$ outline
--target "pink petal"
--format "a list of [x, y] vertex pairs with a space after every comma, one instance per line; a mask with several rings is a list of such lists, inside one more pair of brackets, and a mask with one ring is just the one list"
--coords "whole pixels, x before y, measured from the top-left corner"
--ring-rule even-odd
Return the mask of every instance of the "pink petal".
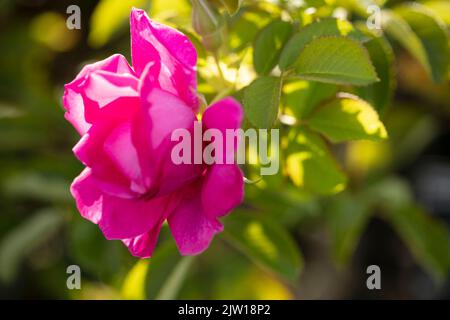
[[156, 225], [153, 229], [143, 234], [133, 238], [122, 240], [125, 245], [126, 245], [133, 256], [141, 258], [147, 258], [151, 257], [156, 245], [160, 231], [162, 223]]
[[174, 204], [175, 199], [171, 196], [154, 198], [149, 200], [143, 198], [139, 199], [126, 199], [104, 195], [103, 202], [103, 208], [102, 217], [99, 222], [100, 227], [107, 239], [127, 239], [136, 237], [152, 229], [163, 219], [168, 215]]
[[198, 104], [196, 93], [197, 80], [196, 79], [196, 70], [197, 54], [195, 48], [187, 37], [179, 31], [164, 25], [151, 21], [145, 11], [138, 9], [133, 9], [130, 18], [131, 48], [133, 67], [137, 74], [141, 75], [148, 63], [152, 65], [152, 72], [156, 77], [158, 87], [177, 95], [183, 100], [192, 108], [196, 109]]
[[227, 97], [213, 104], [206, 109], [202, 117], [202, 121], [205, 127], [209, 129], [212, 128], [219, 129], [225, 137], [226, 129], [237, 129], [241, 127], [241, 124], [243, 117], [242, 105], [233, 98]]
[[220, 232], [223, 230], [223, 226], [217, 219], [210, 219], [205, 213], [202, 207], [200, 192], [200, 184], [189, 186], [191, 188], [185, 191], [184, 197], [178, 206], [168, 218], [169, 226], [174, 237], [178, 248], [182, 255], [195, 255], [200, 253], [207, 249], [215, 234]]
[[212, 219], [225, 215], [242, 202], [244, 195], [244, 188], [243, 175], [239, 167], [234, 164], [215, 164], [208, 168], [207, 174], [204, 178], [201, 194], [202, 206], [207, 216]]
[[183, 165], [175, 165], [171, 158], [171, 152], [173, 147], [177, 142], [171, 140], [172, 131], [182, 128], [192, 132], [196, 117], [192, 110], [184, 102], [174, 95], [160, 89], [151, 87], [151, 83], [143, 85], [141, 89], [142, 107], [142, 115], [135, 119], [134, 127], [135, 131], [133, 137], [134, 145], [139, 146], [140, 162], [144, 177], [152, 177], [152, 185], [158, 184], [160, 194], [164, 194], [174, 190], [201, 173], [201, 169], [197, 166]]
[[243, 117], [242, 105], [233, 98], [227, 97], [213, 104], [206, 109], [202, 117], [202, 122], [205, 129], [218, 129], [222, 134], [223, 141], [222, 142], [223, 149], [216, 152], [216, 163], [227, 163], [229, 164], [234, 163], [235, 155], [239, 141], [237, 136], [233, 136], [236, 132], [231, 132], [233, 139], [233, 143], [227, 144], [227, 129], [235, 130], [240, 128]]
[[101, 218], [102, 214], [102, 199], [103, 199], [101, 191], [97, 187], [95, 179], [93, 178], [91, 170], [87, 168], [82, 171], [82, 172], [73, 182], [70, 189], [71, 193], [74, 198], [76, 202], [77, 207], [81, 215], [85, 218], [97, 224]]
[[[103, 192], [122, 197], [130, 197], [134, 196], [130, 189], [130, 183], [129, 172], [115, 162], [110, 150], [109, 155], [104, 149], [104, 145], [106, 140], [118, 126], [130, 120], [140, 107], [140, 100], [136, 97], [119, 98], [101, 109], [101, 116], [89, 129], [82, 137], [73, 149], [74, 153], [80, 161], [87, 166], [92, 168], [93, 173], [102, 183], [100, 186]], [[132, 148], [131, 144], [128, 148]]]
[[142, 172], [139, 161], [138, 152], [132, 141], [132, 121], [130, 120], [119, 125], [110, 133], [103, 146], [104, 151], [119, 169], [132, 183], [131, 188], [136, 192], [142, 194], [146, 192], [145, 186], [142, 180]]
[[77, 130], [80, 134], [84, 134], [89, 129], [91, 121], [87, 120], [91, 108], [95, 110], [98, 106], [87, 98], [84, 92], [84, 88], [87, 80], [93, 72], [104, 71], [111, 73], [130, 77], [134, 77], [134, 71], [130, 68], [126, 59], [121, 55], [116, 54], [104, 60], [91, 64], [85, 66], [73, 81], [65, 85], [65, 90], [63, 98], [63, 104], [66, 110], [65, 117]]

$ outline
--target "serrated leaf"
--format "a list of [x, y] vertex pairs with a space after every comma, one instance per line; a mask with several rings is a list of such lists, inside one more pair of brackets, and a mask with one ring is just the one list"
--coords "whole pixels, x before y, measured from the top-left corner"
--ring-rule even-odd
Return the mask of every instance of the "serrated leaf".
[[257, 73], [262, 74], [266, 74], [272, 70], [276, 66], [281, 51], [285, 43], [292, 33], [292, 26], [290, 23], [282, 21], [273, 21], [264, 28], [261, 31], [257, 36], [254, 43], [253, 58], [254, 67]]
[[356, 88], [357, 94], [372, 104], [379, 113], [383, 114], [391, 100], [395, 86], [395, 76], [393, 71], [394, 55], [391, 47], [387, 40], [383, 37], [375, 37], [364, 44], [369, 53], [372, 62], [375, 68], [380, 81], [364, 87], [360, 87]]
[[311, 81], [301, 80], [294, 80], [283, 85], [283, 95], [286, 107], [289, 108], [298, 119], [302, 119], [308, 116], [321, 102], [334, 96], [338, 89], [336, 85]]
[[301, 78], [308, 80], [312, 80], [329, 83], [342, 84], [367, 85], [378, 80], [376, 73], [366, 49], [361, 44], [354, 40], [342, 37], [322, 37], [311, 41], [302, 51], [296, 64], [296, 74]]
[[257, 264], [265, 269], [274, 273], [288, 280], [294, 281], [298, 276], [303, 264], [303, 259], [299, 250], [294, 241], [290, 236], [288, 231], [276, 221], [270, 220], [267, 218], [258, 217], [242, 212], [236, 211], [225, 220], [224, 236], [233, 245], [241, 251]]
[[366, 203], [357, 197], [346, 194], [342, 194], [332, 199], [330, 204], [326, 207], [326, 220], [331, 235], [332, 251], [333, 256], [336, 262], [341, 265], [346, 264], [354, 251], [360, 237], [368, 221], [370, 210]]
[[339, 142], [362, 139], [368, 140], [379, 141], [387, 138], [387, 132], [376, 111], [366, 102], [350, 95], [346, 96], [342, 96], [320, 107], [313, 113], [307, 121], [309, 127], [321, 133], [333, 142]]
[[297, 60], [301, 52], [308, 43], [317, 38], [325, 36], [345, 36], [359, 41], [363, 41], [367, 39], [365, 35], [354, 28], [351, 23], [345, 20], [332, 18], [328, 18], [321, 21], [315, 22], [305, 26], [289, 39], [282, 51], [279, 64], [281, 70], [285, 70], [293, 66]]
[[12, 282], [19, 268], [21, 262], [30, 252], [48, 239], [61, 225], [63, 221], [63, 214], [52, 209], [42, 209], [9, 233], [2, 237], [0, 244], [0, 281], [7, 283]]
[[429, 216], [425, 214], [421, 208], [413, 205], [408, 205], [387, 213], [386, 217], [396, 230], [407, 245], [420, 264], [432, 273], [438, 279], [443, 280], [447, 277], [450, 267], [450, 259], [449, 234], [445, 225]]
[[289, 149], [286, 162], [286, 170], [288, 175], [296, 186], [303, 188], [314, 193], [327, 194], [331, 194], [339, 192], [345, 188], [347, 181], [346, 177], [332, 156], [326, 144], [320, 136], [303, 128], [301, 131], [291, 133], [293, 137], [289, 145]]
[[440, 82], [445, 78], [448, 67], [450, 63], [450, 52], [448, 42], [448, 33], [444, 24], [432, 11], [425, 7], [416, 3], [412, 4], [402, 5], [395, 10], [409, 25], [413, 31], [419, 38], [424, 48], [432, 77], [435, 82]]
[[277, 77], [264, 76], [257, 79], [248, 86], [244, 91], [244, 96], [243, 101], [246, 118], [255, 126], [259, 128], [271, 128], [277, 118], [279, 106], [281, 90], [281, 79]]

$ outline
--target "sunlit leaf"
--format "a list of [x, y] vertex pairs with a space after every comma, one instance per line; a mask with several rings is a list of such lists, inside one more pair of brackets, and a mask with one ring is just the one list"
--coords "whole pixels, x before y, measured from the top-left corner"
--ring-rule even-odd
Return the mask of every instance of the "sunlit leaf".
[[301, 130], [297, 132], [293, 130], [292, 134], [293, 138], [289, 145], [289, 153], [286, 161], [287, 173], [295, 185], [309, 191], [321, 194], [332, 194], [342, 191], [345, 187], [347, 182], [347, 178], [330, 153], [326, 144], [320, 136], [307, 130]]
[[292, 111], [295, 116], [300, 119], [307, 117], [321, 102], [334, 96], [338, 89], [336, 85], [312, 81], [300, 80], [294, 80], [286, 83], [283, 87], [283, 92], [284, 102], [287, 108]]
[[327, 36], [345, 36], [359, 41], [363, 41], [367, 39], [367, 37], [359, 31], [354, 28], [351, 23], [345, 20], [330, 18], [328, 18], [321, 21], [312, 23], [302, 28], [288, 41], [281, 54], [279, 64], [281, 69], [285, 70], [294, 65], [305, 46], [313, 40], [320, 37]]
[[383, 124], [380, 120], [376, 111], [366, 102], [356, 97], [346, 95], [338, 98], [322, 106], [310, 115], [308, 121], [308, 125], [313, 129], [318, 131], [334, 142], [340, 142], [350, 140], [364, 139], [377, 141], [382, 140], [387, 138], [387, 132]]
[[449, 26], [450, 26], [450, 2], [447, 0], [431, 0], [423, 3], [425, 6], [431, 10], [437, 15]]
[[329, 83], [361, 85], [367, 85], [379, 80], [366, 49], [358, 42], [349, 38], [339, 37], [322, 37], [314, 40], [305, 46], [298, 59], [296, 65], [296, 74], [301, 78], [308, 80], [312, 80]]
[[294, 241], [286, 230], [275, 221], [269, 220], [242, 212], [235, 212], [228, 217], [225, 223], [225, 228], [224, 235], [227, 240], [251, 259], [257, 264], [265, 269], [275, 273], [284, 278], [290, 280], [296, 279], [303, 265], [303, 260], [301, 254]]
[[432, 77], [434, 81], [438, 82], [443, 80], [446, 75], [447, 69], [450, 63], [450, 52], [448, 42], [448, 33], [444, 24], [432, 11], [425, 7], [415, 3], [416, 4], [404, 5], [397, 8], [396, 11], [409, 25], [413, 31], [420, 39], [426, 54], [427, 60], [429, 64]]

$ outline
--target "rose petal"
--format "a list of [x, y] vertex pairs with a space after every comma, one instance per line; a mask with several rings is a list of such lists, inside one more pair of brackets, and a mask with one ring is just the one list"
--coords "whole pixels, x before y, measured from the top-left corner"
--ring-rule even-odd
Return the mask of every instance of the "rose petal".
[[202, 169], [197, 166], [179, 165], [175, 165], [171, 158], [171, 151], [173, 147], [177, 142], [171, 140], [172, 133], [178, 129], [185, 129], [192, 133], [196, 117], [192, 110], [181, 99], [170, 93], [157, 88], [152, 88], [150, 84], [146, 84], [141, 88], [142, 110], [142, 115], [135, 119], [134, 127], [133, 142], [137, 146], [144, 178], [151, 177], [151, 186], [158, 185], [158, 192], [164, 194], [174, 190], [179, 186], [183, 185], [187, 181], [200, 174]]
[[173, 200], [171, 196], [154, 198], [149, 200], [143, 199], [126, 199], [104, 195], [103, 200], [103, 208], [102, 217], [99, 222], [100, 227], [107, 239], [127, 239], [136, 237], [154, 228], [158, 223], [162, 219], [167, 216], [173, 205]]
[[159, 235], [162, 223], [156, 225], [153, 229], [143, 234], [133, 238], [122, 240], [125, 245], [126, 245], [133, 256], [141, 258], [147, 258], [151, 257], [156, 245]]
[[97, 187], [96, 182], [92, 175], [91, 169], [86, 167], [81, 173], [73, 182], [70, 189], [71, 193], [74, 198], [76, 202], [77, 207], [81, 215], [85, 218], [97, 224], [101, 218], [102, 214], [102, 201], [103, 199], [101, 191]]
[[196, 93], [197, 80], [196, 79], [196, 70], [197, 54], [195, 48], [188, 38], [180, 32], [167, 26], [151, 21], [144, 10], [137, 9], [133, 9], [130, 18], [131, 47], [133, 67], [137, 74], [141, 75], [149, 62], [152, 67], [152, 72], [159, 87], [178, 96], [183, 100], [192, 108], [196, 109], [198, 104]]
[[201, 185], [196, 185], [189, 186], [189, 190], [185, 190], [184, 196], [179, 205], [168, 218], [168, 223], [179, 250], [182, 255], [195, 255], [200, 253], [207, 249], [211, 242], [215, 234], [223, 231], [223, 226], [218, 220], [209, 218], [205, 213], [202, 207], [200, 192]]
[[239, 167], [234, 164], [215, 164], [208, 168], [207, 174], [204, 178], [201, 194], [202, 206], [207, 216], [212, 219], [225, 215], [242, 202], [244, 195], [244, 188], [243, 175]]
[[[125, 197], [132, 197], [137, 196], [130, 189], [131, 180], [127, 176], [128, 171], [123, 167], [118, 166], [111, 158], [111, 154], [107, 154], [104, 149], [104, 145], [106, 140], [111, 134], [115, 128], [128, 121], [133, 116], [135, 112], [140, 106], [139, 99], [134, 97], [127, 97], [123, 98], [119, 98], [102, 109], [102, 117], [91, 126], [87, 132], [73, 148], [74, 153], [80, 161], [92, 169], [93, 174], [103, 183], [99, 185], [103, 192], [116, 196]], [[121, 110], [129, 110], [125, 113]]]
[[85, 118], [89, 118], [89, 113], [91, 108], [95, 112], [98, 106], [87, 98], [84, 92], [84, 87], [87, 80], [93, 72], [100, 71], [105, 71], [114, 74], [126, 76], [130, 77], [134, 77], [134, 72], [130, 67], [126, 59], [122, 55], [116, 54], [106, 59], [92, 64], [90, 64], [85, 66], [73, 81], [65, 85], [65, 90], [63, 98], [63, 104], [66, 110], [65, 117], [76, 129], [82, 136], [89, 128], [91, 123]]
[[237, 129], [241, 127], [241, 123], [243, 119], [243, 112], [242, 107], [238, 101], [230, 97], [228, 97], [218, 101], [207, 108], [204, 113], [202, 117], [202, 122], [207, 129], [212, 128], [219, 129], [225, 137], [226, 129]]

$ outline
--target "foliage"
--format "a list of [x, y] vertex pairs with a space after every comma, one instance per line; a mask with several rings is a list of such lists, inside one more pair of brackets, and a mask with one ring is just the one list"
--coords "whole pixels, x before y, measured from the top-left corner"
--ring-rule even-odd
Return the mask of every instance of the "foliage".
[[[362, 237], [375, 218], [390, 225], [416, 262], [438, 281], [448, 279], [450, 258], [448, 226], [433, 214], [433, 210], [418, 201], [404, 173], [439, 131], [437, 123], [450, 115], [449, 18], [448, 1], [430, 0], [417, 2], [382, 1], [382, 33], [366, 27], [368, 1], [350, 0], [285, 1], [233, 0], [196, 0], [204, 6], [192, 5], [186, 0], [121, 1], [101, 0], [94, 6], [87, 1], [81, 3], [84, 24], [82, 30], [68, 31], [61, 22], [65, 13], [55, 6], [50, 15], [45, 6], [26, 21], [23, 7], [8, 0], [0, 17], [9, 17], [10, 24], [0, 32], [0, 41], [5, 44], [0, 61], [0, 169], [2, 177], [0, 188], [0, 280], [6, 286], [16, 287], [21, 275], [30, 270], [41, 280], [34, 283], [44, 297], [154, 299], [191, 298], [300, 298], [313, 254], [304, 249], [305, 239], [317, 238], [317, 229], [324, 231], [319, 236], [337, 265], [348, 269]], [[174, 26], [188, 35], [197, 47], [199, 88], [208, 104], [226, 95], [236, 96], [244, 106], [246, 127], [281, 129], [280, 174], [259, 177], [259, 164], [243, 167], [247, 180], [245, 203], [226, 218], [224, 231], [205, 254], [197, 257], [180, 257], [165, 228], [153, 258], [141, 261], [130, 256], [120, 243], [105, 240], [96, 228], [79, 218], [67, 187], [81, 168], [70, 152], [76, 133], [64, 122], [59, 100], [64, 82], [70, 81], [79, 67], [87, 62], [118, 52], [128, 56], [127, 20], [131, 6], [146, 8], [153, 19]], [[65, 290], [64, 270], [69, 263], [81, 265], [86, 289], [75, 293]], [[203, 6], [210, 8], [217, 23], [195, 25], [195, 19], [204, 19]], [[55, 32], [45, 38], [31, 26]], [[423, 109], [415, 100], [431, 106]], [[45, 280], [58, 273], [54, 282]], [[58, 46], [66, 38], [68, 46]], [[261, 290], [261, 278], [267, 286]]]

